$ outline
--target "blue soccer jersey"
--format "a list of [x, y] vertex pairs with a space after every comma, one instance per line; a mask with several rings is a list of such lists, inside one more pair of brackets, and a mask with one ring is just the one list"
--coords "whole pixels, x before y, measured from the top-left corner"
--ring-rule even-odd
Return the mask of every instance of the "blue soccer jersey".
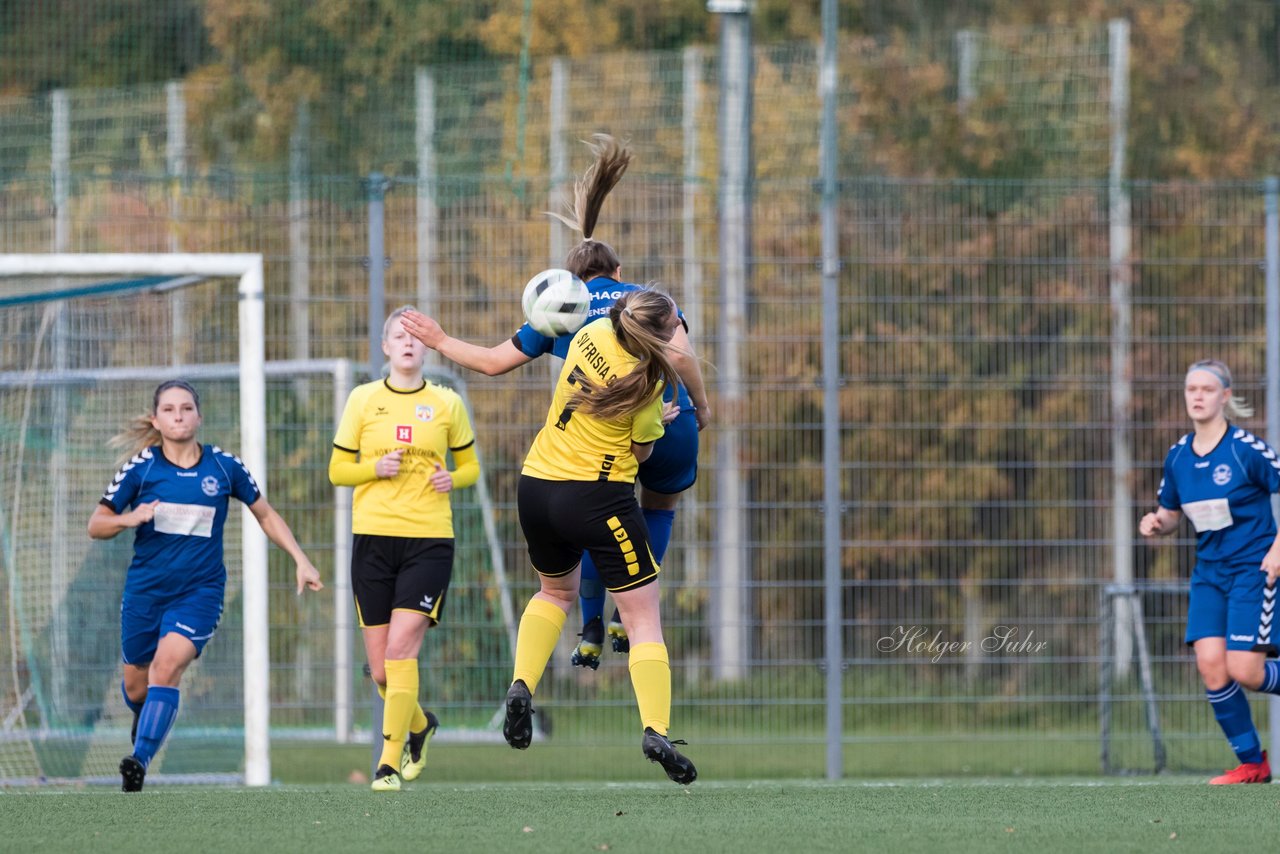
[[158, 500], [153, 520], [136, 528], [133, 557], [126, 580], [125, 596], [169, 597], [202, 587], [225, 584], [226, 572], [223, 560], [223, 534], [230, 496], [250, 506], [262, 495], [255, 481], [239, 458], [213, 445], [202, 445], [200, 460], [190, 468], [181, 468], [165, 458], [159, 446], [144, 449], [119, 468], [100, 501], [118, 514], [138, 505]]
[[[549, 353], [562, 358], [566, 358], [574, 333], [553, 337], [546, 336], [536, 331], [526, 322], [512, 337], [513, 344], [525, 355], [534, 358]], [[586, 323], [608, 315], [610, 309], [624, 293], [644, 289], [640, 284], [622, 283], [605, 276], [598, 276], [585, 283], [592, 297]], [[664, 391], [664, 400], [671, 401], [674, 394], [678, 394], [676, 401], [682, 411], [692, 411], [693, 405], [684, 386], [680, 384], [675, 390], [668, 386]], [[682, 321], [685, 317], [676, 309]]]
[[1280, 490], [1280, 461], [1269, 446], [1248, 431], [1228, 425], [1227, 432], [1215, 448], [1205, 455], [1197, 455], [1192, 448], [1193, 434], [1188, 434], [1172, 446], [1166, 457], [1158, 498], [1160, 506], [1186, 514], [1197, 533], [1197, 556], [1200, 560], [1216, 562], [1259, 562], [1275, 540], [1277, 529], [1269, 497]]

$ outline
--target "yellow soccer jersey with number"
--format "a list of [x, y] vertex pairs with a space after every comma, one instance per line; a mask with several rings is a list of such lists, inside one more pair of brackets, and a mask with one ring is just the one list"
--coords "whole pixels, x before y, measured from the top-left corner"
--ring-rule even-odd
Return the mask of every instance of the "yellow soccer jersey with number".
[[398, 448], [405, 450], [396, 477], [380, 478], [355, 486], [353, 501], [353, 534], [424, 538], [453, 538], [450, 493], [435, 492], [428, 479], [438, 465], [446, 468], [446, 453], [451, 450], [461, 450], [475, 443], [473, 429], [461, 397], [455, 391], [429, 382], [412, 391], [395, 389], [385, 379], [358, 386], [349, 396], [333, 444], [338, 448], [359, 454], [361, 461], [374, 461]]
[[639, 360], [621, 347], [614, 334], [609, 318], [601, 318], [583, 327], [573, 338], [557, 382], [545, 425], [536, 436], [524, 463], [522, 474], [546, 480], [591, 482], [596, 481], [634, 482], [639, 464], [629, 448], [632, 442], [643, 444], [655, 441], [663, 435], [661, 393], [657, 394], [651, 402], [629, 416], [607, 421], [571, 408], [568, 403], [584, 377], [597, 385], [606, 385], [610, 379], [629, 374]]

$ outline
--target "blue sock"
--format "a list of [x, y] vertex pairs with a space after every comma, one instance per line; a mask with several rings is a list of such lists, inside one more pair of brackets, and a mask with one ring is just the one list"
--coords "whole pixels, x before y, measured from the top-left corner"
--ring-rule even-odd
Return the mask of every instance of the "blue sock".
[[138, 715], [142, 710], [144, 703], [134, 702], [129, 696], [125, 688], [124, 680], [122, 678], [121, 685], [121, 690], [123, 699], [126, 705], [133, 714]]
[[675, 515], [675, 510], [641, 508], [649, 533], [650, 545], [654, 559], [661, 565], [671, 538]]
[[1258, 690], [1267, 693], [1280, 695], [1280, 661], [1273, 660], [1269, 660], [1264, 663], [1264, 678], [1262, 684]]
[[580, 592], [580, 604], [584, 626], [593, 619], [602, 619], [605, 599], [605, 591], [599, 577], [599, 572], [588, 554], [584, 552], [581, 563]]
[[172, 727], [178, 712], [180, 693], [177, 688], [150, 685], [146, 701], [140, 714], [138, 730], [133, 755], [146, 767], [159, 750]]
[[1242, 763], [1256, 763], [1262, 761], [1262, 752], [1259, 737], [1251, 716], [1251, 712], [1245, 692], [1236, 681], [1230, 681], [1228, 685], [1217, 691], [1206, 691], [1207, 698], [1213, 709], [1215, 716], [1234, 752]]

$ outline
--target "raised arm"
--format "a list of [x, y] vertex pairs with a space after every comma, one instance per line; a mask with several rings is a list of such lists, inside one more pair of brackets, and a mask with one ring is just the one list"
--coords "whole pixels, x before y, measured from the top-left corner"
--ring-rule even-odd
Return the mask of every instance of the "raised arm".
[[402, 324], [409, 334], [457, 365], [491, 376], [501, 375], [532, 360], [522, 352], [509, 339], [492, 347], [483, 347], [446, 335], [437, 321], [416, 311], [406, 311], [402, 318]]

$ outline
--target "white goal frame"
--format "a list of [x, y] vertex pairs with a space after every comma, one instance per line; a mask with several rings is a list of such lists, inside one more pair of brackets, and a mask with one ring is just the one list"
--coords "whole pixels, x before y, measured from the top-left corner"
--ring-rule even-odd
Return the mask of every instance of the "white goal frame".
[[[264, 497], [267, 493], [264, 281], [263, 256], [255, 253], [139, 254], [52, 253], [48, 254], [0, 254], [0, 277], [27, 276], [168, 275], [237, 278], [238, 284], [240, 415], [240, 456], [254, 476]], [[267, 538], [246, 507], [242, 509], [242, 570], [245, 785], [266, 787], [270, 782], [269, 674]]]

